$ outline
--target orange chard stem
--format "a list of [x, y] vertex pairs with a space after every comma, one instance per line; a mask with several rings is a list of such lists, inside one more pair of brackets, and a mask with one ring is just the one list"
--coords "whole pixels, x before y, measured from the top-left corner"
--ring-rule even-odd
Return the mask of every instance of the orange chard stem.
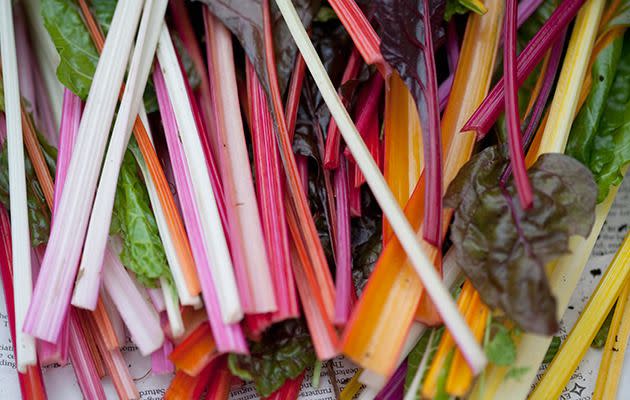
[[196, 328], [193, 332], [178, 345], [173, 350], [168, 358], [173, 362], [177, 369], [184, 372], [190, 376], [196, 376], [218, 356], [216, 346], [212, 336], [212, 332], [208, 323], [203, 323]]
[[[398, 73], [394, 72], [390, 78], [385, 97], [384, 132], [385, 151], [384, 162], [384, 176], [396, 199], [401, 206], [405, 205], [409, 199], [419, 179], [424, 163], [422, 149], [422, 132], [415, 102]], [[383, 240], [385, 244], [391, 237], [393, 233], [385, 217], [383, 223]]]
[[[393, 372], [408, 330], [417, 310], [422, 292], [422, 285], [397, 239], [392, 239], [386, 245], [381, 256], [344, 333], [342, 345], [343, 352], [360, 366], [385, 377], [390, 376]], [[488, 91], [502, 27], [504, 1], [498, 0], [487, 0], [488, 13], [482, 16], [474, 14], [469, 17], [451, 95], [442, 120], [444, 158], [444, 188], [448, 186], [471, 155], [475, 142], [474, 132], [460, 133], [461, 128], [483, 99]], [[425, 205], [423, 199], [424, 178], [422, 176], [405, 209], [405, 214], [418, 234], [418, 239], [422, 238], [421, 221]], [[431, 260], [437, 261], [437, 253], [432, 246], [426, 244], [425, 249]], [[444, 219], [444, 226], [448, 225], [452, 211], [447, 210]]]
[[200, 398], [214, 369], [212, 364], [210, 364], [200, 373], [196, 377], [191, 377], [179, 369], [176, 374], [164, 396], [164, 400], [195, 400]]
[[54, 192], [54, 187], [52, 178], [38, 140], [31, 116], [25, 111], [24, 107], [22, 107], [21, 111], [23, 130], [24, 143], [30, 160], [33, 165], [37, 179], [39, 182], [47, 204], [50, 210], [53, 210]]

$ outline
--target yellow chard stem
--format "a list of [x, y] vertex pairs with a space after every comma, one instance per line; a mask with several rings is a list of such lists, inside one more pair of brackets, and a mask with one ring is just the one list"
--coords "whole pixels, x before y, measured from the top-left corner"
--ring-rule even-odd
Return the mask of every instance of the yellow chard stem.
[[606, 0], [588, 0], [578, 14], [565, 58], [563, 68], [556, 89], [538, 155], [552, 152], [563, 153], [577, 108], [580, 92], [587, 73], [590, 57], [597, 34], [600, 21]]
[[616, 306], [607, 339], [604, 347], [603, 354], [593, 396], [593, 400], [600, 400], [617, 398], [617, 390], [630, 334], [630, 280], [627, 279], [626, 283], [617, 301]]
[[559, 397], [574, 371], [588, 349], [591, 343], [630, 275], [630, 271], [628, 267], [630, 260], [630, 234], [626, 234], [624, 241], [577, 322], [556, 356], [548, 368], [544, 376], [529, 398], [533, 400], [554, 399]]

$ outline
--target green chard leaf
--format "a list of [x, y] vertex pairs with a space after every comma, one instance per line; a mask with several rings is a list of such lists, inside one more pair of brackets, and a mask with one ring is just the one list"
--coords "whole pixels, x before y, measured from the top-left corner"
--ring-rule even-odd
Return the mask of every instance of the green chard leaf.
[[501, 324], [497, 324], [498, 328], [495, 334], [485, 347], [485, 352], [489, 362], [501, 366], [511, 366], [516, 359], [516, 347], [510, 331], [506, 327]]
[[[48, 242], [50, 228], [51, 214], [47, 204], [42, 190], [27, 152], [25, 150], [25, 168], [27, 188], [27, 202], [28, 210], [29, 228], [31, 239], [31, 245], [35, 247]], [[9, 189], [8, 150], [6, 144], [0, 152], [0, 201], [10, 212]], [[57, 152], [55, 148], [47, 143], [43, 137], [38, 133], [38, 138], [45, 158], [51, 173], [54, 177], [56, 157]]]
[[[407, 361], [407, 373], [405, 378], [404, 389], [406, 393], [411, 385], [425, 353], [429, 350], [429, 354], [427, 360], [427, 366], [431, 365], [431, 362], [438, 348], [442, 335], [444, 331], [444, 327], [441, 327], [433, 329], [427, 329], [422, 336], [416, 345], [409, 354]], [[430, 348], [426, 348], [428, 347], [431, 335], [435, 330]], [[417, 392], [415, 399], [419, 400], [421, 396]], [[425, 377], [428, 370], [427, 368], [422, 379]]]
[[534, 201], [531, 209], [524, 211], [520, 206], [514, 185], [511, 181], [501, 188], [499, 181], [509, 161], [497, 146], [493, 146], [474, 156], [460, 171], [447, 190], [444, 201], [445, 206], [455, 209], [455, 214], [451, 237], [455, 250], [456, 261], [479, 292], [483, 301], [489, 306], [501, 309], [519, 326], [525, 330], [541, 334], [552, 334], [558, 329], [555, 298], [551, 292], [545, 270], [546, 264], [569, 251], [568, 240], [573, 235], [586, 236], [591, 230], [594, 220], [596, 188], [592, 175], [582, 164], [570, 157], [560, 154], [544, 154], [527, 172], [533, 187]]
[[314, 364], [316, 358], [307, 328], [301, 320], [287, 320], [273, 325], [264, 333], [261, 341], [250, 343], [250, 355], [230, 354], [228, 360], [228, 365], [232, 374], [246, 381], [253, 381], [257, 391], [262, 397], [267, 397], [281, 387], [287, 379], [293, 379], [300, 375], [306, 368]]
[[587, 165], [589, 164], [591, 146], [596, 135], [607, 101], [608, 95], [612, 86], [620, 59], [623, 42], [623, 38], [618, 38], [600, 52], [593, 65], [591, 73], [592, 77], [592, 86], [589, 94], [583, 106], [574, 120], [566, 148], [565, 153], [572, 156]]
[[[261, 0], [241, 0], [237, 1], [221, 0], [199, 0], [208, 5], [213, 14], [236, 36], [256, 70], [259, 80], [269, 94], [269, 84], [266, 66], [264, 39], [262, 4]], [[290, 76], [293, 71], [297, 48], [275, 2], [271, 2], [271, 16], [277, 68], [280, 91], [284, 93]], [[321, 0], [294, 0], [293, 3], [305, 27], [309, 27], [320, 7]]]
[[470, 11], [474, 12], [480, 15], [486, 14], [487, 10], [479, 6], [484, 4], [479, 1], [463, 0], [447, 0], [446, 3], [444, 18], [446, 21], [450, 21], [453, 16], [457, 14], [466, 14]]
[[[623, 179], [622, 168], [630, 162], [630, 35], [626, 35], [626, 40], [618, 39], [601, 52], [594, 67], [593, 87], [585, 105], [578, 115], [572, 129], [567, 146], [567, 154], [572, 155], [589, 167], [594, 176], [598, 186], [598, 201], [602, 201], [607, 195], [611, 186], [619, 185]], [[623, 44], [620, 56], [614, 56], [622, 42]], [[616, 68], [606, 65], [616, 63]], [[595, 76], [595, 66], [600, 74]]]
[[57, 76], [60, 82], [83, 100], [87, 98], [99, 56], [81, 16], [79, 7], [74, 0], [41, 0], [41, 11], [45, 26], [60, 56], [60, 63], [57, 69]]
[[610, 311], [596, 335], [592, 342], [591, 347], [596, 348], [603, 348], [607, 339], [614, 312], [616, 305], [615, 303]]
[[[128, 269], [134, 272], [141, 283], [148, 287], [155, 287], [160, 276], [171, 280], [170, 272], [154, 216], [150, 206], [148, 193], [144, 183], [138, 174], [138, 169], [132, 153], [128, 150], [125, 155], [120, 172], [114, 206], [114, 212], [111, 231], [120, 235], [123, 240], [123, 247], [120, 255], [121, 261]], [[130, 146], [134, 145], [136, 141], [131, 141]]]
[[[60, 56], [60, 63], [57, 69], [57, 76], [60, 82], [75, 94], [85, 100], [88, 95], [99, 58], [98, 52], [92, 41], [88, 30], [84, 23], [80, 9], [75, 0], [41, 0], [41, 12], [44, 20], [44, 24]], [[107, 35], [118, 0], [98, 0], [92, 2], [91, 7], [93, 13], [104, 34]], [[144, 93], [144, 103], [146, 111], [150, 113], [158, 111], [157, 98], [150, 78]], [[190, 77], [191, 68], [187, 66], [186, 71], [191, 79], [191, 84], [194, 89], [198, 84], [198, 77]], [[185, 67], [188, 55], [181, 52]]]
[[542, 363], [545, 364], [550, 363], [553, 359], [557, 353], [560, 347], [562, 342], [560, 337], [554, 335], [545, 355]]

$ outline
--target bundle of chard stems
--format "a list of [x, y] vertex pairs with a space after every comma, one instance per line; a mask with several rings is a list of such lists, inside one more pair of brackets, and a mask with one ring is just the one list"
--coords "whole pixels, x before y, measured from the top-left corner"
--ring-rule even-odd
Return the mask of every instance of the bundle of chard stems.
[[[602, 361], [594, 380], [593, 399], [616, 399], [630, 328], [630, 241], [627, 214], [621, 216], [615, 254], [575, 324], [560, 338], [560, 321], [579, 282], [630, 162], [630, 0], [25, 0], [0, 0], [0, 272], [22, 399], [60, 398], [73, 391], [87, 399], [139, 399], [147, 363], [128, 362], [128, 348], [150, 359], [150, 375], [161, 375], [166, 399], [228, 399], [233, 388], [250, 384], [259, 399], [299, 399], [302, 386], [320, 387], [327, 373], [334, 399], [558, 399], [589, 347], [601, 347]], [[54, 388], [45, 383], [49, 365], [70, 366], [76, 380]], [[335, 375], [339, 360], [357, 372], [352, 377]]]

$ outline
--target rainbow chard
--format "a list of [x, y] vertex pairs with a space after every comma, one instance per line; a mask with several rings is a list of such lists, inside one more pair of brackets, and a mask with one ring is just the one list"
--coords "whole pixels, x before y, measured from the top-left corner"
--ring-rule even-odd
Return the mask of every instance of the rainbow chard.
[[[441, 147], [440, 115], [434, 51], [435, 44], [445, 38], [445, 33], [441, 25], [444, 15], [444, 0], [425, 0], [421, 3], [409, 0], [385, 0], [378, 3], [377, 18], [383, 29], [381, 47], [384, 59], [396, 69], [414, 97], [422, 125], [425, 166], [427, 177], [427, 188], [425, 195], [426, 207], [424, 217], [424, 236], [427, 241], [439, 246], [441, 239], [442, 200]], [[400, 28], [406, 33], [401, 35]]]
[[543, 154], [527, 173], [533, 187], [533, 205], [525, 212], [517, 198], [514, 182], [502, 183], [500, 179], [507, 166], [508, 161], [500, 148], [495, 146], [487, 149], [472, 158], [460, 171], [449, 187], [445, 196], [445, 206], [456, 209], [451, 237], [455, 247], [456, 261], [479, 292], [484, 303], [501, 309], [523, 329], [536, 333], [550, 335], [557, 331], [556, 302], [547, 280], [545, 265], [568, 251], [568, 240], [573, 235], [587, 236], [593, 225], [597, 189], [591, 173], [582, 164], [570, 157], [560, 154]]

